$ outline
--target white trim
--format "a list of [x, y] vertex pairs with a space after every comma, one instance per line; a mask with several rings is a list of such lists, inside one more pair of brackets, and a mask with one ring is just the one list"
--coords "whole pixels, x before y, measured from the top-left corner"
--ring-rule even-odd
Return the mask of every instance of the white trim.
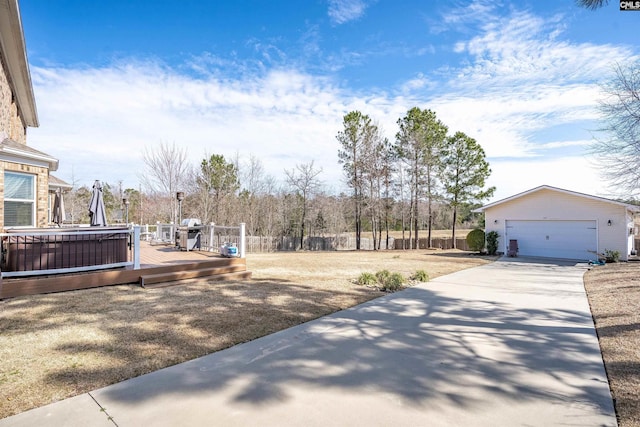
[[[6, 188], [7, 174], [19, 175], [26, 176], [32, 178], [32, 191], [33, 199], [20, 199], [8, 198], [3, 195], [3, 204], [6, 204], [7, 202], [26, 203], [32, 203], [31, 225], [27, 225], [5, 226], [5, 228], [36, 227], [37, 215], [37, 180], [38, 176], [36, 174], [20, 172], [9, 170], [3, 170], [4, 175], [3, 178], [5, 185], [5, 190]], [[4, 219], [5, 225], [7, 219], [6, 210], [3, 205], [4, 213]]]
[[[5, 150], [0, 150], [0, 161], [4, 161], [18, 164], [22, 165], [26, 165], [45, 168], [49, 169], [51, 171], [57, 170], [57, 166], [56, 169], [51, 169], [52, 163], [45, 161], [37, 161], [38, 159], [33, 156], [29, 156], [25, 155], [21, 157], [4, 155], [1, 153]], [[57, 164], [57, 159], [52, 159], [55, 160], [55, 164]]]
[[604, 198], [559, 188], [546, 185], [542, 185], [506, 198], [488, 204], [473, 210], [473, 212], [479, 213], [501, 204], [506, 203], [525, 196], [542, 190], [550, 190], [574, 196], [587, 198], [593, 200], [625, 207], [628, 210], [635, 212], [640, 212], [640, 206], [637, 206]]

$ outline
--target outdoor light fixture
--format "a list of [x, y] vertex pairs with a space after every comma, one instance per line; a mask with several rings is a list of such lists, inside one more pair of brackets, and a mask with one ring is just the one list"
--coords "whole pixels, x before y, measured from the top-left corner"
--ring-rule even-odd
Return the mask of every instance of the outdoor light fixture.
[[176, 193], [176, 198], [178, 202], [179, 212], [179, 214], [178, 219], [179, 217], [178, 224], [182, 223], [181, 222], [182, 212], [181, 206], [182, 202], [183, 201], [185, 196], [184, 194], [185, 193], [180, 191]]
[[609, 219], [607, 223], [608, 226], [611, 226], [612, 225], [612, 221]]
[[497, 218], [495, 221], [494, 219], [494, 224], [497, 224], [498, 222]]
[[122, 201], [125, 208], [125, 223], [128, 224], [128, 217], [129, 203], [130, 203], [128, 198], [127, 197], [123, 197]]

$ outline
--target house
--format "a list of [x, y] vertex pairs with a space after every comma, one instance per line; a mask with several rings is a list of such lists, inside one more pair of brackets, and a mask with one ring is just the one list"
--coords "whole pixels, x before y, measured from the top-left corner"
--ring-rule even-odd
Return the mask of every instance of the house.
[[56, 181], [57, 188], [50, 185], [50, 172], [58, 169], [58, 160], [47, 154], [27, 146], [27, 128], [39, 126], [35, 101], [27, 58], [22, 24], [17, 0], [0, 0], [0, 228], [13, 227], [46, 227], [50, 221], [49, 206], [52, 192], [59, 188], [70, 189], [69, 185], [60, 180]]
[[495, 231], [499, 233], [498, 251], [506, 253], [510, 240], [517, 240], [518, 252], [519, 256], [528, 256], [582, 260], [595, 260], [597, 255], [609, 250], [620, 252], [620, 260], [628, 260], [628, 256], [634, 252], [634, 216], [640, 211], [640, 207], [608, 199], [544, 185], [486, 205], [475, 211], [485, 213], [486, 232]]

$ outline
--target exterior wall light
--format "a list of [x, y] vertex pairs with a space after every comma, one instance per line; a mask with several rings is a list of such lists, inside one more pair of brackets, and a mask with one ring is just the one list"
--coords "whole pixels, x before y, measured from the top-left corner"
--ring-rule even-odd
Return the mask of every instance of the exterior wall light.
[[607, 223], [608, 226], [612, 226], [612, 221], [609, 219]]

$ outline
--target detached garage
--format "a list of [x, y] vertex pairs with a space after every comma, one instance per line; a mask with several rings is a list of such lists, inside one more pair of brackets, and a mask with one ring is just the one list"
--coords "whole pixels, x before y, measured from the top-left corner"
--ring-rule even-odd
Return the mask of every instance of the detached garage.
[[575, 192], [545, 185], [484, 206], [476, 211], [485, 213], [486, 232], [495, 231], [499, 233], [499, 251], [506, 253], [510, 240], [518, 240], [519, 256], [526, 256], [583, 260], [596, 259], [596, 253], [602, 254], [607, 250], [619, 251], [621, 260], [627, 260], [629, 255], [634, 251], [634, 215], [640, 211], [640, 207], [595, 196]]

